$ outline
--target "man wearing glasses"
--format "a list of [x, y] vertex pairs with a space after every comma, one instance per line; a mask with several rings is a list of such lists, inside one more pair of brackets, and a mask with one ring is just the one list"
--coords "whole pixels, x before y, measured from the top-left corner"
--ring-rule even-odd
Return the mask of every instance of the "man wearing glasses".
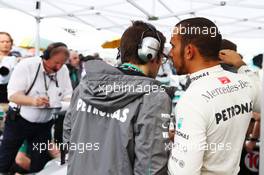
[[[69, 53], [66, 44], [58, 42], [50, 44], [42, 56], [42, 58], [38, 57], [29, 58], [21, 61], [15, 68], [8, 84], [8, 97], [10, 101], [9, 110], [6, 117], [5, 128], [3, 135], [3, 140], [0, 149], [0, 173], [8, 173], [11, 169], [12, 164], [13, 164], [18, 150], [24, 141], [26, 140], [30, 148], [31, 163], [29, 172], [36, 172], [41, 170], [50, 158], [48, 155], [48, 143], [51, 139], [51, 127], [53, 123], [51, 114], [54, 109], [60, 108], [69, 101], [72, 93], [72, 89], [68, 71], [66, 66], [64, 64], [69, 57]], [[42, 145], [44, 149], [40, 151], [40, 145]]]

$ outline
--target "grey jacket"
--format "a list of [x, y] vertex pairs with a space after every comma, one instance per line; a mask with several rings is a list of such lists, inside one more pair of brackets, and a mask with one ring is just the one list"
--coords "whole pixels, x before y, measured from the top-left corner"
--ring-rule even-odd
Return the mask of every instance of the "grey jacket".
[[69, 143], [68, 175], [162, 175], [167, 174], [167, 170], [168, 150], [166, 149], [168, 144], [168, 131], [167, 127], [171, 110], [171, 101], [168, 95], [156, 80], [142, 76], [138, 76], [126, 75], [118, 69], [107, 64], [100, 60], [87, 61], [86, 68], [87, 75], [82, 80], [74, 92], [71, 103], [64, 120], [64, 132], [63, 134], [64, 142]]

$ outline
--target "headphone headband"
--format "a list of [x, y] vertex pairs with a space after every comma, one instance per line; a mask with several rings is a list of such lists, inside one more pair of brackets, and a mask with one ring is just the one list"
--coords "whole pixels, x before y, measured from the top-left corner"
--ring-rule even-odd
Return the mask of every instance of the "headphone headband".
[[51, 44], [47, 47], [47, 48], [43, 53], [42, 58], [47, 60], [48, 59], [50, 58], [50, 54], [51, 54], [53, 50], [59, 47], [63, 47], [62, 46], [67, 48], [67, 45], [61, 42], [56, 42]]
[[[146, 23], [147, 29], [142, 32], [140, 42], [138, 46], [138, 55], [139, 59], [145, 63], [152, 59], [156, 58], [159, 52], [160, 48], [161, 40], [158, 34], [156, 29], [152, 24]], [[157, 38], [150, 36], [148, 36], [144, 38], [144, 36], [147, 31], [151, 31], [154, 32]]]

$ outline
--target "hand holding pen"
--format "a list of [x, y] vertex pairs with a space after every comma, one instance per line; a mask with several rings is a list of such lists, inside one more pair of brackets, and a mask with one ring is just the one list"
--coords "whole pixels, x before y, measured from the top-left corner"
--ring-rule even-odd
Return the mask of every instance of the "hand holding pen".
[[49, 98], [47, 93], [46, 91], [45, 95], [41, 95], [41, 93], [37, 91], [36, 92], [38, 95], [38, 97], [34, 97], [33, 100], [32, 104], [34, 104], [32, 105], [38, 107], [42, 106], [49, 107]]

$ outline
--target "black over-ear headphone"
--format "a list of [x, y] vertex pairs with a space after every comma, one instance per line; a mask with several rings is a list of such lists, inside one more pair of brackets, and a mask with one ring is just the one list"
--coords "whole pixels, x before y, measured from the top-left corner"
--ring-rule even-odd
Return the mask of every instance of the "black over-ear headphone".
[[[152, 25], [148, 23], [147, 24], [147, 29], [144, 31], [142, 33], [139, 45], [138, 46], [138, 55], [139, 59], [143, 61], [145, 63], [157, 57], [159, 50], [160, 50], [161, 40], [157, 32], [156, 28]], [[144, 37], [144, 35], [147, 31], [151, 31], [155, 33], [157, 37], [157, 39], [153, 37], [147, 36], [149, 37]]]
[[67, 48], [67, 45], [61, 42], [57, 42], [50, 44], [46, 50], [44, 50], [43, 55], [41, 57], [46, 60], [48, 60], [49, 59], [51, 55], [50, 55], [54, 49], [62, 46]]

